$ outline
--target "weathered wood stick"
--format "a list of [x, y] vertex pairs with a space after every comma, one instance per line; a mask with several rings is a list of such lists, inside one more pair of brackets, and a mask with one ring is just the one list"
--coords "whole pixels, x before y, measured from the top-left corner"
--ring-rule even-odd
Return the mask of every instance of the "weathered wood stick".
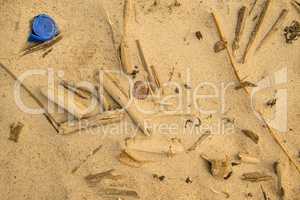
[[93, 128], [109, 124], [114, 123], [120, 122], [124, 117], [124, 112], [120, 110], [116, 110], [114, 111], [110, 111], [104, 112], [88, 118], [86, 119], [81, 120], [72, 122], [65, 122], [61, 124], [60, 123], [59, 131], [60, 129], [60, 134], [66, 135], [90, 128]]
[[128, 74], [132, 74], [134, 70], [134, 66], [132, 64], [130, 52], [128, 34], [128, 28], [131, 17], [132, 7], [132, 1], [130, 0], [125, 0], [124, 4], [123, 23], [123, 35], [120, 47], [120, 53], [121, 61], [124, 72]]
[[267, 41], [271, 36], [273, 34], [280, 29], [279, 28], [279, 27], [283, 22], [288, 13], [288, 10], [287, 9], [283, 9], [280, 14], [276, 21], [275, 22], [267, 33], [261, 41], [257, 47], [256, 50], [257, 51], [261, 48], [264, 43], [267, 42]]
[[152, 65], [150, 66], [153, 76], [154, 77], [157, 88], [161, 88], [161, 84], [159, 79], [158, 76], [157, 72], [156, 71], [154, 66]]
[[99, 76], [103, 75], [103, 86], [104, 88], [111, 97], [126, 110], [128, 114], [133, 121], [139, 128], [144, 134], [148, 136], [151, 135], [151, 131], [147, 128], [144, 125], [144, 117], [142, 114], [130, 100], [128, 96], [123, 92], [121, 88], [116, 81], [113, 80], [110, 75], [109, 75], [105, 72], [100, 70]]
[[147, 78], [150, 84], [152, 90], [155, 91], [159, 87], [156, 84], [156, 82], [153, 74], [151, 73], [150, 68], [145, 58], [141, 44], [139, 40], [136, 40], [136, 44], [138, 49], [139, 55], [143, 66], [147, 74]]
[[267, 12], [272, 0], [266, 0], [266, 1], [263, 7], [262, 11], [256, 24], [252, 32], [251, 33], [248, 43], [243, 56], [242, 61], [243, 65], [245, 63], [249, 52], [252, 47], [253, 44], [258, 34], [263, 23]]
[[239, 49], [240, 41], [241, 38], [244, 31], [245, 26], [246, 22], [247, 14], [247, 8], [248, 7], [244, 6], [240, 8], [238, 12], [237, 25], [236, 23], [235, 37], [232, 46], [233, 53], [235, 56], [236, 51]]

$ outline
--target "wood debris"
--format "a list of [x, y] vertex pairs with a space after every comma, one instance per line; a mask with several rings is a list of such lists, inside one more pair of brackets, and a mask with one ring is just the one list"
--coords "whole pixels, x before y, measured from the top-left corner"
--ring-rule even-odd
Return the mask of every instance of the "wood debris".
[[266, 102], [266, 105], [272, 108], [272, 107], [276, 105], [277, 101], [277, 100], [278, 99], [274, 98], [269, 100]]
[[116, 188], [102, 188], [104, 189], [100, 189], [97, 193], [98, 195], [103, 196], [123, 196], [135, 198], [140, 198], [137, 192], [133, 190], [122, 189]]
[[259, 140], [259, 136], [257, 134], [250, 130], [244, 129], [240, 131], [246, 135], [244, 136], [246, 136], [252, 140], [255, 144], [258, 144]]
[[94, 174], [90, 174], [88, 175], [84, 178], [88, 183], [93, 185], [100, 182], [101, 180], [106, 179], [118, 180], [123, 178], [123, 176], [119, 175], [115, 175], [112, 173], [116, 170], [113, 169], [112, 169], [102, 172]]
[[214, 52], [217, 53], [226, 49], [227, 44], [228, 43], [223, 41], [219, 41], [215, 43], [214, 48]]
[[57, 36], [51, 40], [46, 42], [34, 44], [35, 45], [30, 46], [23, 50], [22, 55], [20, 56], [24, 56], [31, 53], [42, 50], [46, 50], [48, 49], [63, 39], [63, 37], [61, 34]]
[[253, 182], [259, 182], [272, 180], [273, 178], [272, 176], [259, 172], [252, 172], [248, 173], [244, 173], [242, 176], [242, 180]]
[[294, 40], [295, 42], [300, 36], [300, 22], [294, 20], [291, 24], [290, 26], [285, 27], [284, 31], [284, 35], [286, 40], [286, 43], [291, 44], [292, 44]]
[[24, 126], [24, 124], [20, 122], [15, 123], [11, 124], [10, 129], [10, 134], [8, 139], [15, 142], [16, 143], [18, 142], [19, 138], [19, 137]]
[[160, 85], [158, 84], [156, 79], [158, 79], [154, 77], [155, 75], [153, 74], [153, 70], [151, 70], [148, 64], [144, 55], [143, 50], [141, 44], [139, 40], [136, 40], [136, 44], [138, 49], [140, 60], [141, 58], [142, 65], [147, 74], [147, 78], [150, 84], [152, 90], [155, 91], [157, 90], [155, 89], [159, 89]]
[[257, 158], [246, 153], [241, 153], [241, 151], [238, 155], [238, 157], [242, 162], [247, 163], [256, 164], [260, 162], [261, 161]]
[[252, 32], [251, 33], [247, 46], [244, 52], [243, 59], [242, 57], [242, 61], [243, 65], [245, 63], [249, 52], [252, 47], [257, 36], [263, 23], [265, 19], [265, 17], [272, 0], [266, 0], [266, 1], [263, 7], [262, 11], [256, 24]]
[[277, 188], [278, 194], [280, 198], [280, 199], [284, 199], [283, 198], [285, 194], [285, 192], [282, 181], [283, 175], [283, 173], [282, 175], [284, 169], [283, 168], [283, 163], [279, 162], [275, 162], [273, 165], [275, 174], [277, 175]]
[[246, 6], [242, 6], [239, 10], [238, 12], [237, 25], [236, 23], [235, 37], [233, 42], [232, 45], [233, 54], [235, 55], [237, 50], [239, 49], [240, 45], [240, 40], [244, 31], [245, 26], [246, 22], [247, 14], [247, 8]]
[[191, 147], [187, 149], [187, 152], [190, 152], [196, 150], [199, 145], [205, 140], [208, 138], [209, 134], [204, 134], [200, 136], [197, 140]]
[[244, 82], [240, 82], [239, 85], [235, 86], [235, 90], [239, 90], [247, 87], [257, 87], [257, 85], [251, 82], [247, 81], [242, 81]]
[[195, 35], [198, 40], [202, 40], [203, 38], [203, 36], [201, 32], [200, 31], [197, 31], [196, 30]]
[[74, 122], [68, 121], [61, 124], [60, 123], [59, 129], [60, 134], [66, 135], [71, 134], [77, 132], [81, 130], [85, 130], [91, 128], [95, 128], [101, 126], [107, 125], [108, 124], [117, 123], [123, 120], [125, 116], [125, 115], [124, 111], [120, 110], [115, 110], [113, 111], [108, 111], [94, 115], [85, 119], [73, 121]]
[[267, 42], [267, 41], [271, 36], [272, 35], [277, 31], [278, 31], [280, 27], [279, 27], [283, 22], [288, 13], [288, 10], [287, 9], [283, 9], [279, 15], [275, 22], [271, 27], [270, 29], [261, 41], [257, 47], [256, 50], [257, 51], [262, 47], [265, 42]]
[[227, 179], [231, 176], [233, 172], [232, 169], [232, 164], [230, 160], [226, 155], [226, 158], [224, 159], [219, 159], [221, 160], [215, 159], [210, 159], [205, 156], [206, 155], [201, 155], [201, 157], [207, 161], [209, 163], [210, 167], [210, 171], [213, 176], [217, 178], [221, 178], [226, 180]]
[[264, 200], [271, 200], [271, 198], [270, 198], [265, 190], [261, 184], [260, 187], [264, 198]]

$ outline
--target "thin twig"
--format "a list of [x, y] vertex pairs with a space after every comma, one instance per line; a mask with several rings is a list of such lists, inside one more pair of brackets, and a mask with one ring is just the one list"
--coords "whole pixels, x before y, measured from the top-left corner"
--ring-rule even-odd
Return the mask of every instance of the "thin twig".
[[252, 32], [251, 33], [248, 43], [243, 56], [242, 61], [243, 65], [246, 61], [248, 53], [250, 50], [252, 46], [263, 23], [267, 12], [269, 7], [272, 0], [266, 0], [266, 1], [263, 7], [262, 11], [256, 24]]
[[[268, 131], [275, 141], [280, 147], [285, 154], [291, 162], [296, 168], [299, 174], [300, 174], [300, 168], [297, 163], [297, 161], [295, 161], [289, 153], [288, 151], [283, 144], [282, 144], [277, 136], [272, 130], [263, 117], [262, 113], [256, 110], [260, 117], [263, 121]], [[228, 47], [228, 45], [226, 48], [229, 60], [233, 69], [234, 73], [236, 77], [240, 84], [242, 82], [241, 79], [238, 74], [236, 69], [237, 69], [233, 60], [233, 58]], [[225, 41], [226, 40], [221, 29], [217, 19], [214, 13], [212, 13], [213, 18], [219, 34], [220, 38], [221, 39]], [[249, 93], [247, 89], [245, 88], [243, 88], [243, 89], [248, 96], [249, 96]]]
[[296, 10], [300, 15], [300, 3], [299, 3], [296, 1], [292, 1], [291, 4]]
[[236, 26], [235, 37], [232, 46], [233, 52], [235, 56], [236, 49], [237, 51], [239, 48], [240, 39], [241, 39], [244, 29], [246, 22], [246, 16], [247, 8], [248, 7], [244, 6], [243, 7], [242, 6], [238, 12], [237, 24]]
[[145, 58], [141, 44], [139, 40], [136, 40], [136, 44], [138, 49], [139, 55], [143, 66], [147, 74], [147, 77], [151, 87], [153, 91], [157, 91], [156, 90], [158, 86], [156, 87], [153, 85], [156, 84], [156, 83], [153, 73], [151, 73], [150, 68]]
[[0, 62], [0, 67], [11, 76], [14, 80], [20, 84], [20, 85], [29, 95], [40, 107], [41, 108], [42, 108], [44, 112], [43, 114], [52, 126], [57, 132], [59, 132], [58, 128], [59, 126], [55, 119], [53, 118], [47, 110], [42, 103], [24, 84], [24, 83], [19, 80], [8, 68], [1, 63]]
[[74, 167], [71, 172], [72, 174], [76, 173], [79, 168], [86, 162], [87, 162], [90, 157], [94, 155], [101, 149], [103, 145], [102, 144], [100, 145], [93, 150], [92, 153], [88, 154], [85, 159], [80, 162], [80, 164]]
[[254, 10], [255, 5], [257, 4], [257, 0], [254, 0], [254, 1], [249, 12], [249, 15], [251, 15], [253, 10]]
[[32, 46], [30, 46], [23, 51], [21, 56], [25, 56], [26, 55], [40, 50], [47, 49], [51, 47], [63, 39], [63, 36], [62, 35], [58, 35], [58, 36], [49, 41], [41, 43], [36, 44]]
[[261, 41], [256, 49], [257, 52], [262, 46], [270, 37], [273, 34], [278, 30], [279, 30], [279, 26], [283, 23], [283, 21], [287, 15], [288, 14], [288, 10], [287, 9], [283, 9], [280, 14], [276, 21], [275, 22], [267, 33]]

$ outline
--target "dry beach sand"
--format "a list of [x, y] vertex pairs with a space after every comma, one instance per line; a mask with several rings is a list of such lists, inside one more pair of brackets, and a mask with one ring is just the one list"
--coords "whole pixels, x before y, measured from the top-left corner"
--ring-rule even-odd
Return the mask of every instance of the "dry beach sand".
[[[26, 113], [15, 103], [15, 81], [4, 69], [0, 67], [0, 195], [3, 200], [35, 199], [40, 200], [60, 200], [64, 199], [85, 200], [111, 199], [176, 200], [266, 199], [261, 188], [270, 199], [300, 200], [300, 124], [300, 106], [299, 102], [300, 82], [300, 40], [287, 45], [282, 30], [294, 20], [300, 21], [300, 15], [288, 0], [272, 0], [262, 25], [245, 64], [239, 62], [253, 28], [257, 22], [265, 1], [258, 0], [251, 14], [247, 19], [239, 50], [234, 58], [235, 72], [231, 64], [226, 49], [216, 54], [213, 47], [220, 38], [211, 13], [215, 13], [231, 54], [231, 45], [234, 38], [238, 9], [244, 5], [249, 10], [254, 0], [132, 0], [133, 4], [128, 25], [128, 46], [132, 63], [139, 71], [134, 80], [144, 80], [147, 74], [143, 68], [135, 42], [139, 39], [147, 64], [155, 67], [161, 85], [175, 81], [179, 86], [165, 86], [164, 95], [175, 95], [175, 105], [182, 98], [182, 104], [177, 114], [167, 115], [163, 113], [146, 114], [144, 120], [150, 121], [153, 129], [152, 136], [146, 136], [140, 131], [136, 132], [134, 122], [128, 115], [120, 122], [67, 135], [59, 135], [43, 114], [35, 115]], [[89, 81], [96, 85], [95, 72], [100, 69], [120, 70], [118, 51], [123, 32], [123, 16], [124, 2], [120, 0], [49, 0], [45, 1], [29, 0], [0, 0], [0, 62], [17, 77], [31, 69], [64, 71], [63, 79], [77, 83], [81, 81]], [[32, 18], [41, 13], [46, 13], [54, 18], [58, 25], [63, 38], [52, 47], [52, 51], [45, 55], [45, 51], [38, 51], [23, 56], [19, 53], [26, 47]], [[155, 141], [149, 146], [143, 144], [138, 147], [157, 150], [164, 145], [162, 141], [176, 141], [185, 148], [174, 155], [144, 152], [136, 156], [142, 160], [132, 167], [118, 159], [124, 147], [124, 141], [129, 137]], [[227, 180], [212, 175], [208, 162], [201, 157], [212, 159], [227, 159], [238, 163], [238, 152], [248, 153], [258, 158], [260, 162], [252, 164], [242, 162], [232, 166], [232, 173]], [[35, 75], [25, 79], [24, 83], [33, 94], [45, 105], [46, 99], [40, 92], [41, 87], [47, 86], [47, 76]], [[278, 31], [269, 38], [259, 51], [254, 50], [275, 21], [283, 8], [289, 11]], [[238, 79], [260, 85], [264, 80], [274, 84], [251, 95], [257, 87], [248, 87], [238, 90], [234, 88], [240, 84]], [[267, 181], [253, 182], [241, 179], [244, 173], [259, 172], [270, 176]], [[20, 121], [24, 126], [17, 142], [10, 140], [10, 125]], [[38, 103], [22, 88], [20, 97], [26, 106], [38, 108]], [[211, 127], [210, 134], [195, 150], [187, 151], [207, 129], [204, 127]], [[257, 144], [244, 134], [241, 130], [250, 130], [260, 137]], [[153, 101], [149, 98], [135, 102], [146, 110], [153, 110], [146, 104]], [[265, 104], [279, 94], [284, 97], [271, 107]], [[190, 93], [212, 96], [194, 101], [189, 97]], [[63, 122], [68, 115], [64, 113], [52, 115], [57, 122]], [[251, 104], [261, 113], [261, 117], [270, 122], [269, 126], [262, 122], [254, 111]], [[93, 183], [86, 176], [105, 172]], [[113, 26], [115, 44], [113, 44], [111, 31], [107, 18], [108, 14]], [[280, 173], [274, 171], [274, 162], [279, 162]], [[201, 31], [202, 38], [198, 39], [194, 33]], [[125, 88], [129, 85], [122, 79], [120, 84]], [[277, 130], [284, 127], [287, 114], [286, 131]], [[284, 191], [284, 195], [280, 198], [280, 186]], [[209, 109], [217, 112], [208, 113]], [[197, 119], [202, 123], [197, 126]], [[202, 112], [197, 109], [196, 105], [201, 108]]]

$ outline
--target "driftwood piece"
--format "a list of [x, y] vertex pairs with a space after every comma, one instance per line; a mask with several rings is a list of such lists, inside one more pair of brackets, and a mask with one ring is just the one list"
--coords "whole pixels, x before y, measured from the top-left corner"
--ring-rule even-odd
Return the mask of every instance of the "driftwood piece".
[[205, 140], [208, 138], [209, 134], [204, 134], [200, 136], [197, 140], [191, 147], [187, 149], [187, 152], [190, 152], [196, 150], [199, 145]]
[[10, 134], [8, 139], [15, 142], [16, 143], [18, 142], [19, 138], [19, 137], [24, 126], [24, 124], [20, 122], [15, 123], [11, 124], [10, 129]]
[[114, 110], [116, 111], [108, 111], [101, 113], [95, 115], [91, 117], [77, 121], [71, 122], [68, 121], [61, 124], [60, 123], [59, 131], [60, 129], [60, 134], [66, 135], [70, 134], [83, 130], [97, 127], [102, 126], [113, 123], [117, 123], [123, 120], [125, 115], [123, 111], [119, 110]]
[[252, 32], [251, 33], [249, 40], [247, 45], [243, 56], [242, 61], [243, 65], [245, 63], [249, 52], [252, 47], [253, 44], [256, 38], [265, 19], [265, 17], [272, 0], [266, 0], [266, 1], [263, 7], [262, 11], [256, 24]]
[[244, 82], [240, 82], [236, 87], [235, 85], [235, 90], [246, 89], [244, 88], [251, 87], [257, 87], [257, 85], [251, 82], [247, 81], [242, 81]]
[[132, 103], [128, 105], [129, 101], [128, 95], [123, 91], [121, 86], [109, 75], [104, 71], [100, 71], [102, 72], [100, 76], [103, 75], [104, 80], [103, 81], [103, 86], [107, 93], [119, 104], [125, 109], [133, 121], [145, 135], [151, 135], [151, 131], [150, 129], [145, 127], [144, 122], [144, 116]]
[[129, 43], [129, 36], [128, 38], [129, 29], [128, 31], [129, 24], [131, 17], [133, 6], [132, 0], [125, 0], [124, 3], [123, 23], [123, 34], [121, 43], [120, 48], [120, 53], [121, 61], [124, 72], [128, 74], [132, 74], [134, 70], [134, 66], [132, 64], [130, 52]]
[[112, 173], [116, 170], [113, 169], [112, 169], [102, 172], [94, 174], [90, 174], [86, 176], [84, 177], [86, 178], [84, 178], [87, 183], [91, 185], [94, 185], [100, 182], [104, 179], [108, 179], [117, 180], [121, 179], [124, 177], [121, 175], [115, 175]]
[[137, 192], [133, 190], [122, 189], [114, 188], [107, 188], [103, 189], [100, 189], [97, 193], [98, 195], [103, 196], [124, 196], [134, 198], [140, 198]]
[[280, 14], [278, 18], [277, 18], [275, 22], [267, 33], [261, 41], [257, 47], [256, 50], [257, 52], [263, 45], [263, 44], [267, 42], [267, 41], [271, 36], [272, 35], [277, 31], [279, 30], [279, 27], [283, 22], [288, 13], [288, 10], [287, 9], [283, 9]]
[[271, 200], [271, 199], [268, 195], [263, 186], [264, 185], [260, 185], [261, 189], [264, 199], [265, 200]]
[[252, 172], [248, 173], [244, 173], [242, 176], [242, 180], [253, 182], [259, 182], [272, 180], [273, 178], [272, 176], [259, 172]]
[[247, 8], [246, 6], [242, 6], [239, 10], [238, 12], [237, 25], [236, 23], [235, 37], [232, 46], [233, 54], [235, 55], [237, 50], [239, 49], [240, 45], [240, 40], [244, 31], [245, 26], [246, 22], [247, 14]]
[[260, 162], [261, 161], [257, 158], [248, 154], [244, 153], [241, 153], [241, 151], [238, 155], [238, 157], [241, 161], [245, 163], [249, 163], [256, 164]]
[[246, 136], [251, 139], [254, 143], [258, 144], [259, 140], [259, 136], [257, 134], [250, 130], [244, 129], [240, 131], [246, 135], [244, 136]]
[[78, 119], [81, 119], [86, 116], [90, 114], [91, 111], [89, 110], [87, 105], [83, 102], [81, 98], [79, 97], [74, 93], [68, 90], [64, 87], [60, 85], [53, 85], [55, 86], [42, 87], [40, 90], [42, 94], [46, 97], [52, 102], [53, 102], [68, 112], [73, 115]]

